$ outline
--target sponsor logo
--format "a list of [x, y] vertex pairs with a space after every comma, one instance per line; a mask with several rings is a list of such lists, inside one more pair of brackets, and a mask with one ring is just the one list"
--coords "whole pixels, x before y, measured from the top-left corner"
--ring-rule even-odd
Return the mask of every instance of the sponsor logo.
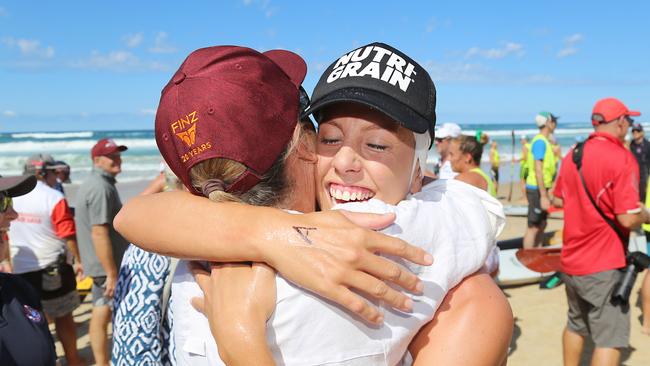
[[190, 159], [202, 153], [203, 152], [212, 148], [212, 144], [209, 142], [205, 142], [207, 143], [204, 143], [199, 146], [193, 148], [187, 152], [181, 155], [180, 158], [183, 163], [187, 162]]
[[412, 63], [408, 62], [398, 54], [379, 46], [368, 46], [353, 51], [341, 57], [335, 64], [327, 79], [327, 83], [331, 83], [337, 80], [349, 77], [368, 77], [382, 81], [397, 87], [405, 93], [412, 82], [415, 82], [412, 75], [416, 75], [415, 67]]
[[43, 319], [41, 313], [37, 310], [27, 305], [23, 305], [23, 311], [26, 317], [31, 321], [35, 323], [40, 323]]
[[198, 121], [197, 112], [193, 111], [185, 116], [184, 118], [181, 118], [174, 122], [172, 122], [170, 126], [173, 133], [182, 141], [189, 147], [193, 146], [195, 142], [196, 132], [196, 125]]

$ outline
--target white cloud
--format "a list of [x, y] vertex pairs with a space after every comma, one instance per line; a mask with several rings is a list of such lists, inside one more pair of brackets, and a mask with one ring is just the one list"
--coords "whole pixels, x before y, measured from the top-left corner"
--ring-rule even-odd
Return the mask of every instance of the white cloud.
[[549, 75], [535, 74], [525, 74], [505, 73], [487, 67], [480, 63], [457, 62], [445, 63], [429, 60], [424, 65], [427, 70], [430, 74], [434, 83], [442, 82], [453, 83], [485, 84], [526, 85], [555, 84], [559, 82], [553, 77]]
[[582, 34], [578, 33], [577, 33], [570, 36], [565, 39], [565, 42], [569, 44], [574, 44], [582, 41], [584, 37], [583, 36]]
[[242, 0], [242, 4], [245, 6], [249, 6], [254, 5], [259, 11], [263, 13], [266, 18], [270, 18], [276, 14], [278, 9], [271, 5], [271, 0]]
[[478, 47], [473, 47], [468, 50], [465, 54], [465, 58], [477, 57], [481, 57], [489, 59], [501, 59], [506, 57], [510, 55], [514, 55], [518, 57], [522, 57], [525, 53], [524, 48], [521, 44], [512, 42], [506, 42], [502, 47], [498, 48], [483, 49]]
[[129, 34], [123, 37], [123, 39], [127, 47], [132, 48], [134, 48], [140, 45], [144, 39], [144, 36], [142, 32], [138, 33], [132, 34]]
[[88, 69], [102, 69], [118, 71], [137, 70], [167, 71], [169, 67], [162, 63], [155, 61], [143, 61], [129, 51], [112, 51], [107, 54], [103, 54], [94, 50], [89, 57], [85, 59], [75, 61], [68, 64], [68, 66], [75, 68]]
[[18, 48], [21, 54], [26, 57], [32, 57], [46, 59], [50, 59], [54, 56], [55, 52], [54, 48], [51, 46], [42, 46], [40, 41], [36, 40], [22, 39], [18, 39], [11, 37], [5, 37], [1, 42], [11, 48]]
[[577, 33], [564, 38], [564, 46], [561, 50], [557, 52], [556, 57], [559, 58], [564, 58], [573, 55], [577, 54], [578, 52], [577, 44], [581, 43], [585, 37], [581, 33]]
[[141, 110], [140, 108], [139, 114], [142, 115], [151, 116], [155, 116], [156, 114], [156, 109], [146, 108], [142, 108]]
[[176, 51], [176, 48], [168, 43], [167, 40], [168, 34], [162, 31], [157, 33], [153, 46], [149, 48], [149, 51], [153, 53], [172, 53]]
[[10, 117], [8, 118], [14, 117], [16, 116], [16, 112], [15, 112], [11, 110], [4, 110], [2, 114], [6, 117]]
[[558, 51], [558, 52], [556, 56], [559, 58], [564, 58], [575, 54], [579, 51], [575, 48], [571, 47], [566, 47]]

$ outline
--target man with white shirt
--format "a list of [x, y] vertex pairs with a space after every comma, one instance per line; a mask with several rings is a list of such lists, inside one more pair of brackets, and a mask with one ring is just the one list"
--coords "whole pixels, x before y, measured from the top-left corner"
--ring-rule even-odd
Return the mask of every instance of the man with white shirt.
[[450, 161], [448, 159], [448, 153], [451, 139], [461, 136], [461, 127], [454, 123], [445, 123], [435, 131], [435, 145], [436, 149], [440, 155], [440, 160], [435, 169], [436, 173], [438, 179], [453, 179], [458, 174], [452, 170]]
[[[53, 158], [46, 154], [37, 154], [30, 157], [25, 164], [25, 174], [35, 175], [37, 179], [36, 187], [26, 195], [14, 198], [13, 205], [18, 214], [18, 218], [12, 222], [9, 234], [14, 272], [29, 282], [40, 296], [45, 314], [55, 322], [57, 334], [63, 346], [68, 365], [82, 365], [86, 362], [79, 356], [76, 345], [76, 326], [71, 312], [79, 306], [79, 296], [76, 290], [75, 272], [81, 272], [81, 264], [76, 239], [76, 230], [74, 220], [66, 200], [62, 193], [51, 187], [57, 182], [55, 171], [57, 167]], [[74, 270], [69, 260], [71, 253], [76, 261]]]

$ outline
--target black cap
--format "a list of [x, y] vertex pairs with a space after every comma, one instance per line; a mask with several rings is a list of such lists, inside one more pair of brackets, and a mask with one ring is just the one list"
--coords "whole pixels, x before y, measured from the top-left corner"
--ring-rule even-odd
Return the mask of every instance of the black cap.
[[643, 131], [643, 126], [638, 122], [637, 122], [632, 125], [632, 131]]
[[319, 110], [328, 105], [339, 102], [354, 102], [363, 104], [378, 110], [413, 132], [421, 133], [430, 132], [433, 141], [436, 118], [435, 110], [436, 100], [436, 90], [431, 78], [425, 69], [401, 51], [382, 43], [372, 43], [349, 52], [338, 59], [327, 68], [317, 84], [312, 95], [312, 104], [302, 115], [313, 114], [319, 121]]
[[35, 175], [24, 175], [22, 176], [18, 176], [4, 177], [0, 176], [0, 192], [6, 192], [8, 196], [13, 197], [21, 196], [30, 192], [35, 186], [37, 181]]

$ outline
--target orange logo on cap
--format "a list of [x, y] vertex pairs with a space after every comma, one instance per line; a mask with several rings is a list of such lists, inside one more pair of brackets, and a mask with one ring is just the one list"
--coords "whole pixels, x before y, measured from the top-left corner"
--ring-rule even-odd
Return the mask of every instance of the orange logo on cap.
[[188, 114], [187, 114], [185, 118], [181, 118], [170, 125], [173, 133], [186, 144], [190, 147], [195, 144], [196, 130], [196, 123], [198, 122], [198, 118], [196, 115], [197, 111], [194, 111]]

